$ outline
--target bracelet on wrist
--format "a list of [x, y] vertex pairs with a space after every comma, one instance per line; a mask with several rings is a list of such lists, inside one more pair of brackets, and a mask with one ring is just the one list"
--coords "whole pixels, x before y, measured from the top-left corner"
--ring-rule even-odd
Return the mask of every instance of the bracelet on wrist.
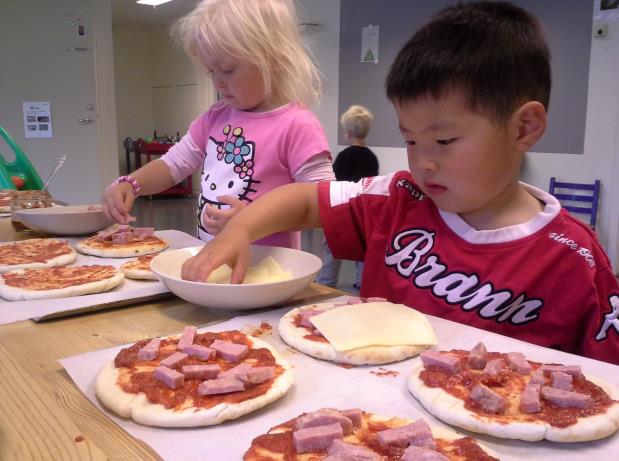
[[124, 175], [119, 177], [110, 184], [106, 190], [121, 183], [127, 183], [131, 185], [135, 196], [137, 197], [140, 191], [140, 186], [137, 180], [131, 176], [129, 175]]

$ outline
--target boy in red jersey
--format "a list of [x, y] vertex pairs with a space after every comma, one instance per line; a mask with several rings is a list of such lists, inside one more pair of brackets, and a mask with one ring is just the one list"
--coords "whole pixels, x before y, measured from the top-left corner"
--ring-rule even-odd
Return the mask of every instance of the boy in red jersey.
[[233, 280], [242, 280], [248, 260], [250, 242], [273, 232], [304, 227], [322, 227], [335, 258], [365, 260], [361, 296], [385, 296], [389, 301], [407, 304], [420, 311], [545, 346], [619, 364], [619, 288], [606, 255], [589, 228], [563, 210], [557, 200], [546, 192], [518, 181], [524, 156], [544, 134], [551, 82], [548, 47], [536, 19], [520, 8], [504, 2], [476, 2], [445, 8], [415, 34], [396, 57], [386, 81], [387, 96], [393, 102], [406, 145], [410, 172], [398, 172], [387, 176], [363, 179], [360, 183], [338, 182], [286, 186], [271, 192], [236, 216], [217, 239], [183, 267], [183, 277], [201, 281], [224, 261], [234, 265]]

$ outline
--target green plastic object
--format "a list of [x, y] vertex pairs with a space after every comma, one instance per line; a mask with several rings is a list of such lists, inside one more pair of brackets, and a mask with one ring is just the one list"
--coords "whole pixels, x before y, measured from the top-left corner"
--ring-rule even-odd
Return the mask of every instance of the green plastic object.
[[6, 143], [13, 151], [15, 155], [15, 161], [8, 163], [0, 151], [0, 189], [17, 189], [12, 177], [21, 178], [25, 184], [19, 189], [30, 190], [39, 190], [43, 189], [43, 182], [24, 152], [10, 136], [4, 128], [0, 126], [0, 136], [4, 139]]

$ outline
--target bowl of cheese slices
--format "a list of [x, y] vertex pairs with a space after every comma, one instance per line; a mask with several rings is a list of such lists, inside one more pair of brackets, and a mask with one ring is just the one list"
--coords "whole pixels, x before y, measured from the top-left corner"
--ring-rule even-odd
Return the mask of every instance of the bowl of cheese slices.
[[181, 278], [181, 269], [184, 262], [202, 250], [201, 246], [169, 251], [157, 255], [151, 262], [150, 267], [159, 280], [173, 293], [184, 300], [200, 306], [229, 310], [248, 310], [279, 304], [305, 289], [315, 277], [322, 265], [321, 259], [310, 253], [288, 248], [251, 245], [251, 260], [243, 284], [230, 284], [230, 278], [232, 269], [225, 265], [220, 267], [210, 274], [207, 282], [186, 281]]

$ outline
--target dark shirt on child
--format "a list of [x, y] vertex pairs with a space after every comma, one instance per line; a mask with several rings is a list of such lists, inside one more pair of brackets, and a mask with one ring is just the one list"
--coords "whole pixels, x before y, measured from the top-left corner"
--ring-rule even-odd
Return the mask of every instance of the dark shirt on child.
[[361, 178], [377, 176], [379, 171], [379, 164], [376, 156], [369, 148], [360, 146], [349, 146], [338, 154], [333, 164], [333, 168], [337, 181], [347, 181], [358, 182]]

